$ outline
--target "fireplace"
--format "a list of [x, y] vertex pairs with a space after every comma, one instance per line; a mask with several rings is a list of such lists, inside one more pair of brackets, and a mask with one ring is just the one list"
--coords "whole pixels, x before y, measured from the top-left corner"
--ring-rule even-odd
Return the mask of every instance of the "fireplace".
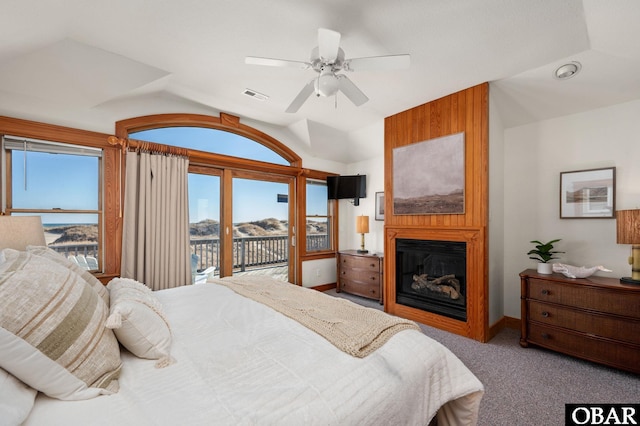
[[467, 321], [467, 311], [466, 242], [451, 241], [405, 239], [399, 238], [396, 242], [396, 303], [462, 321]]

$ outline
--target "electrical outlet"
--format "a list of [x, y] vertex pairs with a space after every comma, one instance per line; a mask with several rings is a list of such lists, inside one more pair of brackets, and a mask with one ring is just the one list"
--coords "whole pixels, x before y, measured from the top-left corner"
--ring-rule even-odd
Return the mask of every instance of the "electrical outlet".
[[321, 273], [320, 269], [318, 267], [317, 269], [316, 267], [315, 272], [316, 277], [320, 277]]

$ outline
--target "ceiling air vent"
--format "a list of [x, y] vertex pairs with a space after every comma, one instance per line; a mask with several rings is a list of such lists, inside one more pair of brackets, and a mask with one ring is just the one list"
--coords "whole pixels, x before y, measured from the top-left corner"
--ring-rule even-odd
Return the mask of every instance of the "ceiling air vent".
[[251, 89], [246, 88], [243, 92], [243, 94], [254, 98], [263, 101], [268, 99], [269, 98], [268, 96]]

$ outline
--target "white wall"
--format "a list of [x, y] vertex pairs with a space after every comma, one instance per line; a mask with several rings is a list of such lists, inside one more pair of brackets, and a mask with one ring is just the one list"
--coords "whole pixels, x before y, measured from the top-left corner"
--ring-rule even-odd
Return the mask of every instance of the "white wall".
[[312, 287], [325, 284], [336, 283], [337, 271], [336, 258], [328, 258], [326, 259], [309, 260], [302, 263], [302, 285], [305, 287]]
[[616, 244], [615, 219], [559, 219], [559, 172], [616, 166], [616, 210], [640, 208], [640, 144], [638, 137], [640, 110], [640, 99], [631, 102], [509, 129], [504, 134], [504, 315], [520, 319], [520, 286], [518, 273], [527, 268], [535, 268], [536, 262], [527, 258], [526, 253], [533, 246], [528, 242], [535, 239], [545, 241], [561, 237], [557, 249], [567, 252], [558, 261], [578, 266], [602, 265], [614, 271], [610, 274], [601, 273], [597, 275], [617, 277], [630, 275], [630, 267], [627, 263], [630, 247]]
[[384, 221], [375, 221], [375, 192], [384, 192], [384, 121], [381, 122], [360, 131], [356, 134], [351, 134], [351, 139], [355, 141], [354, 146], [370, 155], [368, 159], [348, 165], [347, 174], [359, 174], [367, 176], [366, 198], [359, 200], [359, 206], [354, 206], [347, 200], [341, 200], [339, 205], [340, 213], [340, 224], [339, 249], [360, 249], [361, 235], [355, 232], [355, 217], [361, 215], [369, 215], [369, 233], [365, 235], [365, 249], [372, 253], [383, 253], [384, 245]]
[[492, 99], [492, 95], [490, 90], [489, 115], [490, 119], [489, 126], [489, 205], [488, 212], [489, 216], [488, 225], [488, 275], [489, 325], [493, 325], [504, 316], [503, 278], [504, 266], [504, 176], [505, 171], [504, 156], [504, 129], [498, 112]]

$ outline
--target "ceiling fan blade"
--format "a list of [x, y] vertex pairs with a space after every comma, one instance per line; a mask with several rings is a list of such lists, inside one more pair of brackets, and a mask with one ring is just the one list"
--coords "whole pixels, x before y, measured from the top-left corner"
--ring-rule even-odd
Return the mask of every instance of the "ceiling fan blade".
[[338, 32], [322, 28], [319, 28], [318, 33], [318, 41], [319, 55], [322, 61], [328, 63], [332, 63], [337, 59], [340, 44], [341, 34]]
[[287, 108], [285, 112], [289, 113], [293, 113], [297, 112], [307, 99], [314, 91], [314, 79], [305, 85], [295, 98]]
[[406, 54], [401, 54], [399, 55], [392, 55], [372, 57], [354, 58], [345, 60], [343, 69], [347, 71], [381, 71], [403, 69], [409, 68], [410, 64], [410, 55]]
[[272, 66], [279, 67], [292, 67], [296, 68], [305, 69], [310, 68], [311, 64], [307, 62], [297, 61], [278, 59], [258, 57], [247, 56], [245, 59], [245, 64], [258, 65]]
[[354, 105], [359, 106], [365, 103], [369, 100], [367, 96], [346, 76], [342, 74], [338, 74], [336, 77], [338, 78], [339, 90], [343, 92], [345, 95]]

